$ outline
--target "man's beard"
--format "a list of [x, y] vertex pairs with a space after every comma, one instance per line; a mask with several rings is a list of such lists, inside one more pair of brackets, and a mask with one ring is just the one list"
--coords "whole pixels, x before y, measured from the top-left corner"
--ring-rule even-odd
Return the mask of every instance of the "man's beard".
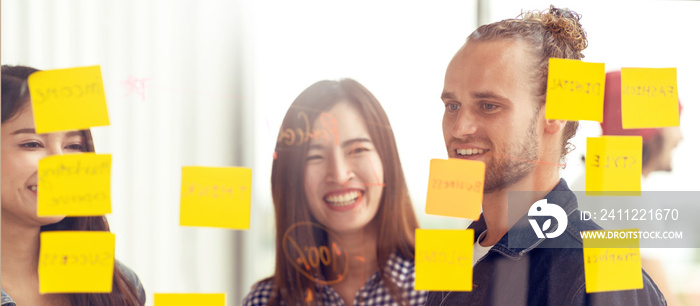
[[537, 111], [531, 119], [526, 135], [504, 148], [503, 152], [492, 152], [494, 156], [487, 164], [484, 185], [484, 193], [489, 193], [502, 190], [518, 182], [534, 170], [538, 159], [539, 143], [537, 132]]

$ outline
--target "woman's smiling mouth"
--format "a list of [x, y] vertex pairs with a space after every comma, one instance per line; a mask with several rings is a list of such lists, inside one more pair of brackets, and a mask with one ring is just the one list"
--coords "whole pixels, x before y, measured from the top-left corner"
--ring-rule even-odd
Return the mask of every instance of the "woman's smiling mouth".
[[363, 191], [355, 189], [351, 190], [348, 190], [337, 192], [338, 191], [332, 192], [323, 197], [325, 204], [329, 207], [334, 210], [342, 211], [351, 209], [361, 202], [363, 195]]

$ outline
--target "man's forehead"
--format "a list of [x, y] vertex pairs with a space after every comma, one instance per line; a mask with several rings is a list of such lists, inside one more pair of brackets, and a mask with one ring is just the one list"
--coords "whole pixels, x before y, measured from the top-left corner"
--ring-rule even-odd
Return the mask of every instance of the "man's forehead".
[[493, 40], [480, 41], [468, 40], [458, 51], [453, 58], [453, 62], [462, 62], [466, 60], [475, 60], [479, 62], [492, 63], [496, 63], [504, 61], [513, 61], [530, 59], [531, 54], [528, 52], [527, 45], [522, 41], [518, 39], [497, 39]]
[[445, 78], [445, 87], [456, 86], [468, 81], [472, 84], [478, 84], [488, 81], [487, 84], [496, 85], [492, 82], [500, 83], [521, 82], [530, 74], [528, 72], [533, 65], [534, 57], [525, 49], [525, 45], [521, 42], [517, 40], [495, 40], [491, 41], [468, 41], [455, 55], [448, 67]]

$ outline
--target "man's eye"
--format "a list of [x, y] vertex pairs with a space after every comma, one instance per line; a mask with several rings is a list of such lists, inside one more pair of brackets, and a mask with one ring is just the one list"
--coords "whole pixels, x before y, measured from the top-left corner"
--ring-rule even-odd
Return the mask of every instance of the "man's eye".
[[453, 103], [447, 103], [446, 106], [448, 109], [448, 110], [453, 111], [459, 110], [460, 106], [460, 105]]
[[35, 148], [40, 148], [42, 147], [41, 143], [34, 141], [30, 142], [20, 144], [20, 147], [26, 148], [37, 149]]
[[483, 103], [485, 104], [482, 104], [482, 108], [485, 110], [494, 110], [499, 107], [498, 106], [494, 104], [487, 103]]

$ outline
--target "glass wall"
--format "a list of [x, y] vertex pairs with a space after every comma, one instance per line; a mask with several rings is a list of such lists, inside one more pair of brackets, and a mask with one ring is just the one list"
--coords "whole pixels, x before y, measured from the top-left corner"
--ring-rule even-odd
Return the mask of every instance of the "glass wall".
[[[92, 129], [98, 153], [112, 153], [112, 214], [107, 216], [116, 238], [116, 258], [132, 268], [141, 278], [151, 304], [155, 292], [227, 292], [227, 305], [238, 305], [256, 281], [271, 276], [274, 270], [275, 229], [270, 180], [278, 133], [288, 108], [301, 91], [318, 80], [352, 78], [366, 86], [383, 105], [393, 129], [408, 188], [421, 228], [461, 229], [470, 225], [468, 220], [425, 214], [425, 208], [430, 158], [447, 158], [441, 123], [445, 107], [440, 98], [448, 62], [477, 26], [479, 6], [482, 20], [493, 21], [515, 17], [523, 10], [546, 9], [550, 2], [537, 1], [340, 1], [156, 0], [82, 1], [6, 0], [2, 2], [2, 64], [25, 65], [46, 69], [101, 65], [111, 125]], [[652, 174], [645, 183], [649, 190], [699, 190], [696, 177], [700, 167], [694, 155], [700, 150], [699, 101], [700, 62], [696, 55], [700, 42], [693, 35], [700, 6], [690, 1], [617, 2], [613, 1], [570, 1], [556, 4], [579, 12], [590, 43], [584, 61], [605, 63], [607, 71], [628, 67], [678, 67], [679, 98], [684, 102], [681, 123], [684, 139], [674, 152], [674, 172]], [[243, 231], [179, 226], [181, 166], [252, 167], [251, 229]], [[700, 268], [697, 249], [663, 250], [675, 259], [662, 261], [675, 295], [698, 295]], [[585, 152], [586, 137], [600, 135], [599, 123], [583, 122], [573, 142], [577, 147], [559, 174], [570, 182], [580, 180], [585, 168], [581, 158]]]

